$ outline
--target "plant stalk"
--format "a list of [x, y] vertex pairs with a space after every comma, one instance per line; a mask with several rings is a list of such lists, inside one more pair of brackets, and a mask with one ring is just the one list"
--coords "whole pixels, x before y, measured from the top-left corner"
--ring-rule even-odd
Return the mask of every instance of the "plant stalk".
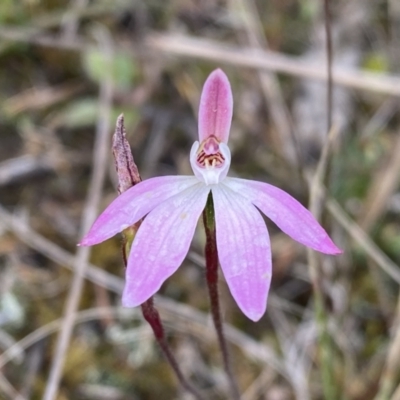
[[216, 242], [216, 233], [214, 211], [212, 196], [211, 193], [208, 198], [206, 206], [203, 212], [203, 219], [206, 236], [205, 254], [206, 266], [206, 278], [209, 294], [211, 310], [213, 321], [217, 334], [218, 340], [222, 355], [224, 368], [230, 384], [230, 388], [232, 399], [236, 400], [240, 400], [240, 394], [238, 386], [232, 370], [227, 344], [224, 334], [220, 308], [218, 289], [218, 254]]
[[187, 381], [182, 372], [167, 342], [164, 330], [161, 319], [157, 310], [154, 305], [153, 297], [152, 297], [141, 305], [142, 312], [145, 319], [150, 325], [153, 331], [155, 337], [164, 354], [175, 374], [182, 387], [187, 391], [193, 395], [196, 399], [200, 400], [204, 400], [204, 399], [194, 386]]
[[[126, 138], [123, 115], [120, 115], [117, 120], [116, 128], [113, 140], [113, 152], [118, 179], [118, 190], [119, 194], [124, 192], [141, 181], [137, 167], [133, 159], [129, 143]], [[176, 360], [168, 343], [160, 316], [154, 305], [153, 296], [141, 305], [143, 316], [150, 325], [153, 331], [155, 338], [174, 372], [181, 386], [198, 400], [205, 400], [194, 386], [185, 378]], [[125, 267], [127, 267], [127, 262], [131, 247], [136, 233], [140, 226], [141, 220], [135, 224], [122, 232], [123, 241], [122, 246], [122, 254]]]

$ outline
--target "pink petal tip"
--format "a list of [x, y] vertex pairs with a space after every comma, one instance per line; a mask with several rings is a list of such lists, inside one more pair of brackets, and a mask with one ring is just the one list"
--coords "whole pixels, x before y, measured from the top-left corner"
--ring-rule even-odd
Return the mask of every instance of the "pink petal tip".
[[341, 254], [342, 252], [333, 242], [327, 233], [314, 217], [311, 212], [290, 195], [277, 187], [261, 182], [232, 178], [228, 178], [223, 182], [234, 191], [244, 196], [247, 200], [253, 204], [270, 219], [284, 232], [298, 242], [319, 252], [332, 255]]
[[233, 100], [231, 88], [228, 78], [224, 72], [220, 69], [215, 69], [209, 76], [205, 82], [201, 96], [199, 112], [199, 141], [201, 142], [213, 134], [220, 142], [227, 143], [231, 124], [233, 108]]

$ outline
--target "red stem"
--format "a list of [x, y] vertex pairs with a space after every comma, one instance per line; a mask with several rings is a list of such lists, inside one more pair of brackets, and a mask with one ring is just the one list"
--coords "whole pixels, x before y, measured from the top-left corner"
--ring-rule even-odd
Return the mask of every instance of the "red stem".
[[[113, 139], [113, 151], [118, 178], [119, 183], [118, 188], [119, 193], [121, 194], [141, 181], [137, 167], [133, 159], [129, 143], [126, 138], [123, 114], [118, 117], [116, 129]], [[203, 398], [199, 393], [186, 379], [183, 375], [166, 339], [161, 319], [151, 296], [151, 298], [141, 305], [143, 315], [145, 319], [150, 325], [154, 333], [155, 337], [163, 352], [167, 360], [171, 366], [183, 388], [189, 392], [198, 400], [203, 400]], [[136, 233], [142, 221], [138, 221], [135, 225], [123, 231], [123, 238], [122, 251], [125, 267], [127, 266], [128, 257], [133, 240]]]
[[220, 308], [218, 289], [218, 253], [216, 243], [216, 235], [213, 204], [211, 194], [210, 196], [203, 214], [203, 220], [205, 228], [206, 238], [205, 252], [206, 270], [206, 277], [209, 294], [212, 317], [217, 334], [219, 344], [223, 359], [224, 368], [230, 383], [230, 387], [232, 399], [240, 400], [240, 393], [233, 373], [226, 341], [224, 334]]
[[152, 297], [141, 305], [143, 315], [145, 319], [150, 325], [157, 341], [169, 363], [176, 375], [181, 385], [197, 399], [200, 400], [204, 400], [200, 393], [187, 381], [182, 372], [167, 342], [165, 335], [164, 330], [161, 319], [157, 310], [154, 305], [153, 299]]

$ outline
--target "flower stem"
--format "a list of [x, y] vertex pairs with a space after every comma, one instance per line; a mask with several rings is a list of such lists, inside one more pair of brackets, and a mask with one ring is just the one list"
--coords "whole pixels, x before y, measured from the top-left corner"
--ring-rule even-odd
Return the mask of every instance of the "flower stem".
[[203, 400], [203, 398], [200, 394], [186, 379], [183, 375], [181, 370], [167, 342], [164, 331], [161, 319], [157, 310], [154, 305], [153, 299], [152, 297], [141, 305], [143, 315], [145, 319], [150, 325], [157, 341], [174, 372], [181, 385], [184, 389], [192, 394], [195, 398], [199, 400]]
[[206, 268], [206, 277], [210, 300], [211, 310], [214, 325], [217, 333], [219, 345], [222, 353], [224, 368], [230, 383], [230, 387], [232, 399], [240, 400], [240, 394], [237, 383], [233, 374], [226, 342], [224, 334], [219, 301], [218, 288], [218, 253], [216, 243], [216, 231], [212, 195], [210, 194], [208, 198], [206, 206], [203, 212], [203, 220], [205, 228], [206, 238], [205, 252]]
[[[129, 143], [126, 138], [123, 115], [120, 115], [117, 120], [116, 130], [113, 139], [113, 152], [118, 179], [118, 189], [119, 195], [141, 181], [138, 169], [133, 159]], [[154, 305], [152, 297], [141, 305], [143, 315], [145, 319], [150, 325], [157, 341], [182, 387], [192, 394], [198, 400], [205, 400], [200, 394], [188, 381], [184, 376], [168, 344], [161, 319], [157, 310]], [[135, 224], [122, 232], [123, 241], [122, 246], [122, 253], [125, 267], [127, 266], [127, 262], [131, 247], [137, 231], [140, 228], [141, 220]]]
[[[173, 370], [179, 382], [183, 388], [194, 396], [198, 400], [204, 400], [204, 399], [194, 386], [190, 384], [188, 380], [184, 376], [180, 368], [176, 359], [173, 354], [169, 345], [168, 344], [162, 322], [158, 311], [154, 305], [153, 297], [151, 297], [141, 305], [142, 312], [144, 319], [148, 322], [152, 329], [157, 342], [163, 352], [165, 357]], [[123, 232], [123, 242], [122, 251], [125, 267], [127, 264], [127, 258], [136, 232], [139, 226], [134, 226], [127, 229]]]

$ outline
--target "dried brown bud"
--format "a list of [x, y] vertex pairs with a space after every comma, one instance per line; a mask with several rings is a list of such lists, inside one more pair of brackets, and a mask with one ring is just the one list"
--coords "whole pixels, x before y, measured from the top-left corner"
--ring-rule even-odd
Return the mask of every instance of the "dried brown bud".
[[133, 158], [130, 146], [126, 138], [126, 133], [124, 125], [124, 117], [122, 113], [117, 120], [115, 132], [113, 138], [113, 142], [112, 147], [119, 184], [118, 185], [118, 190], [119, 194], [124, 192], [141, 181], [141, 178]]

